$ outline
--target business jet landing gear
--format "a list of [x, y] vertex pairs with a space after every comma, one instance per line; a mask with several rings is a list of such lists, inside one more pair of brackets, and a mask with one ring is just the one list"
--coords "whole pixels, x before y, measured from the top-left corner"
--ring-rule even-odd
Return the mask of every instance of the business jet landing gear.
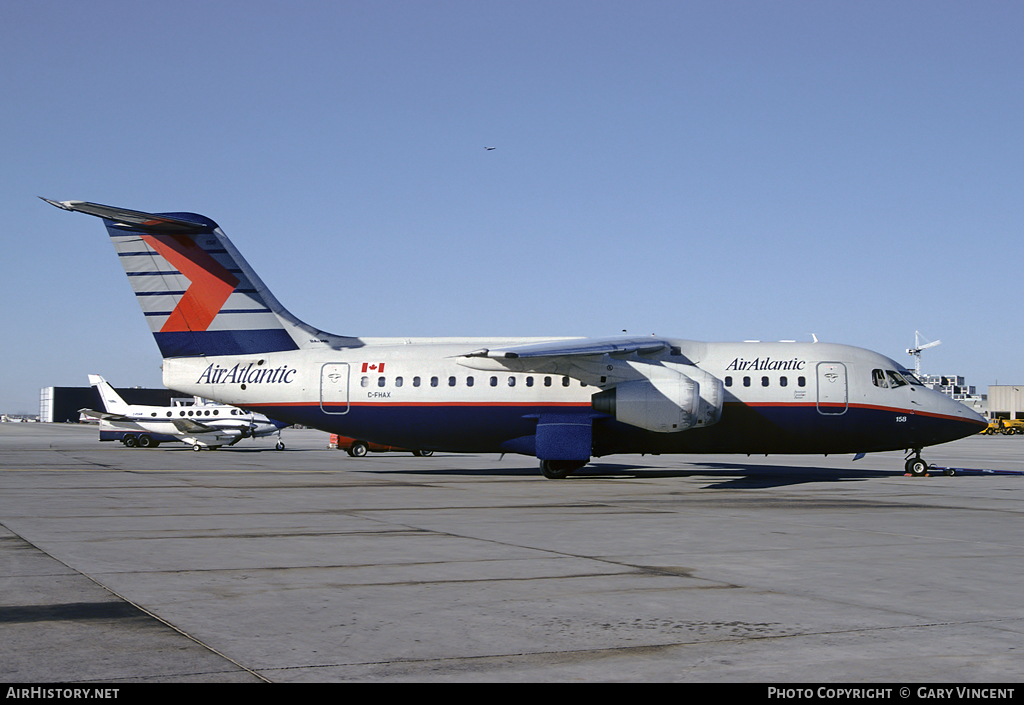
[[913, 449], [914, 457], [908, 457], [905, 463], [906, 473], [911, 476], [918, 477], [923, 477], [928, 475], [928, 464], [921, 458], [921, 449]]
[[548, 479], [563, 479], [576, 470], [586, 465], [586, 461], [545, 460], [544, 460], [540, 460], [540, 467], [542, 474]]

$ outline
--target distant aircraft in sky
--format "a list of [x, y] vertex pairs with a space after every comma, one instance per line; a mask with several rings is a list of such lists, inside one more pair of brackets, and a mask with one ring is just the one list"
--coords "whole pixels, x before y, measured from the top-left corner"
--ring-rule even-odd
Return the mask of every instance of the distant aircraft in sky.
[[488, 151], [496, 149], [495, 147], [485, 147], [485, 150], [489, 150]]
[[[605, 339], [443, 338], [397, 339], [342, 336], [324, 332], [299, 320], [279, 303], [215, 222], [193, 212], [153, 214], [79, 201], [47, 201], [60, 208], [101, 217], [163, 357], [163, 383], [170, 389], [262, 412], [271, 417], [385, 445], [426, 450], [474, 453], [517, 453], [537, 457], [546, 478], [563, 478], [596, 457], [626, 453], [856, 454], [907, 449], [906, 471], [920, 476], [928, 472], [921, 449], [974, 434], [986, 426], [985, 420], [966, 406], [923, 386], [907, 369], [888, 357], [860, 348], [828, 343], [715, 343], [663, 337], [619, 336]], [[337, 291], [325, 291], [325, 300], [344, 301]]]
[[289, 424], [271, 420], [260, 414], [256, 414], [231, 406], [197, 403], [193, 405], [156, 406], [127, 404], [104, 378], [98, 375], [89, 375], [90, 383], [98, 393], [104, 410], [81, 409], [80, 413], [100, 419], [101, 440], [120, 440], [128, 447], [154, 447], [166, 440], [177, 440], [190, 445], [196, 451], [206, 448], [214, 449], [226, 445], [232, 445], [245, 438], [253, 438], [278, 434], [276, 448], [281, 451], [285, 447], [280, 438], [280, 430]]

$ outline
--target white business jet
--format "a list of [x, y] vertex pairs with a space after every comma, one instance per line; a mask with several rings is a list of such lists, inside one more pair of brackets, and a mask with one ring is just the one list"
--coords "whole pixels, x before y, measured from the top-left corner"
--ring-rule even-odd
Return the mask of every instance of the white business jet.
[[261, 414], [249, 412], [233, 406], [205, 403], [197, 400], [196, 404], [164, 406], [134, 405], [126, 403], [107, 381], [99, 375], [89, 375], [89, 381], [98, 394], [103, 406], [103, 410], [83, 409], [79, 413], [100, 419], [100, 440], [119, 440], [128, 447], [155, 447], [162, 442], [174, 440], [191, 445], [194, 452], [206, 448], [215, 449], [225, 445], [233, 445], [245, 438], [254, 438], [277, 434], [278, 438], [276, 448], [281, 451], [285, 446], [281, 438], [281, 429], [289, 424], [272, 420]]

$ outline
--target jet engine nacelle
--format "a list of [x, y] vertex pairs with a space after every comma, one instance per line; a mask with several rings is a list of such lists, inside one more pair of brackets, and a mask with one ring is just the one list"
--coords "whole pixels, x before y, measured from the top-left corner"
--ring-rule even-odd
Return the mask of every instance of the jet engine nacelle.
[[592, 397], [592, 408], [613, 417], [623, 423], [656, 432], [671, 433], [714, 424], [720, 419], [724, 394], [722, 381], [696, 367], [688, 366], [686, 374], [661, 367], [658, 375], [646, 379], [623, 382], [612, 388], [596, 394]]

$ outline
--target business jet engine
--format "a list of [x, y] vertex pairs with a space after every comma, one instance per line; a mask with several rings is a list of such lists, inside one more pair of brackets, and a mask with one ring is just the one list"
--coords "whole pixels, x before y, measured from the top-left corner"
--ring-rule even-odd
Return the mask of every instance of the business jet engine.
[[724, 390], [721, 380], [693, 366], [685, 366], [684, 371], [660, 366], [652, 370], [653, 374], [645, 379], [622, 382], [614, 387], [592, 395], [592, 409], [613, 417], [619, 422], [659, 433], [671, 433], [715, 424], [721, 419]]

